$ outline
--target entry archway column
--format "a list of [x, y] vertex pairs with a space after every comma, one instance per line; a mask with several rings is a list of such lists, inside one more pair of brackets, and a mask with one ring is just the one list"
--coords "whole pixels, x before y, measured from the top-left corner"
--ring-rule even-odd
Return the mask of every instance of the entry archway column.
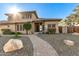
[[59, 33], [59, 28], [57, 23], [56, 26], [56, 33]]
[[48, 26], [46, 25], [44, 25], [44, 32], [47, 32], [48, 30]]

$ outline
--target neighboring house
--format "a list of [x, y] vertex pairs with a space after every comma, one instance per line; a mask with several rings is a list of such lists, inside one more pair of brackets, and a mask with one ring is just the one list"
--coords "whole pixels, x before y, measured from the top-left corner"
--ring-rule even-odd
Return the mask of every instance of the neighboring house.
[[11, 14], [9, 13], [4, 15], [8, 16], [7, 21], [4, 21], [0, 22], [0, 28], [3, 29], [9, 29], [14, 32], [18, 31], [16, 32], [26, 33], [23, 27], [23, 25], [24, 23], [29, 22], [32, 24], [32, 29], [29, 31], [33, 33], [35, 32], [46, 31], [47, 31], [48, 28], [55, 28], [56, 29], [56, 33], [59, 33], [58, 22], [62, 20], [63, 19], [52, 19], [54, 18], [51, 19], [39, 18], [36, 12], [37, 11], [27, 11], [23, 12], [20, 12], [16, 14]]

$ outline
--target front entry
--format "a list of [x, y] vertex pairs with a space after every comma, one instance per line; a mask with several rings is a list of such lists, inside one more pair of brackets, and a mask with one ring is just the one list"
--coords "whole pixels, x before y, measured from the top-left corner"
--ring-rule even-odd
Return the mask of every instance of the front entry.
[[40, 30], [40, 28], [39, 25], [40, 27], [39, 23], [35, 23], [35, 32], [39, 32]]

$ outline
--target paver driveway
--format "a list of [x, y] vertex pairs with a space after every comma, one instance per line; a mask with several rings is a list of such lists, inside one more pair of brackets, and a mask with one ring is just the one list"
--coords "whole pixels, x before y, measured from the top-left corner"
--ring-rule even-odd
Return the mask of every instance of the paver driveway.
[[34, 55], [37, 56], [57, 56], [58, 55], [54, 48], [48, 43], [45, 41], [39, 38], [38, 36], [34, 35], [28, 35], [30, 39], [32, 42], [34, 51]]

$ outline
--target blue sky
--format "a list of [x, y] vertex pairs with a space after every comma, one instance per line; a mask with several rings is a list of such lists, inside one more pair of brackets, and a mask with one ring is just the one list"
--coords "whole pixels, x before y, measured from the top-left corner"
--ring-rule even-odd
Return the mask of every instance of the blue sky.
[[78, 4], [70, 3], [36, 3], [38, 4], [32, 3], [0, 3], [0, 20], [6, 20], [7, 19], [5, 15], [3, 15], [10, 12], [8, 9], [14, 6], [18, 6], [16, 7], [23, 11], [29, 11], [36, 10], [37, 13], [40, 18], [64, 18], [70, 14], [71, 14], [73, 10]]

